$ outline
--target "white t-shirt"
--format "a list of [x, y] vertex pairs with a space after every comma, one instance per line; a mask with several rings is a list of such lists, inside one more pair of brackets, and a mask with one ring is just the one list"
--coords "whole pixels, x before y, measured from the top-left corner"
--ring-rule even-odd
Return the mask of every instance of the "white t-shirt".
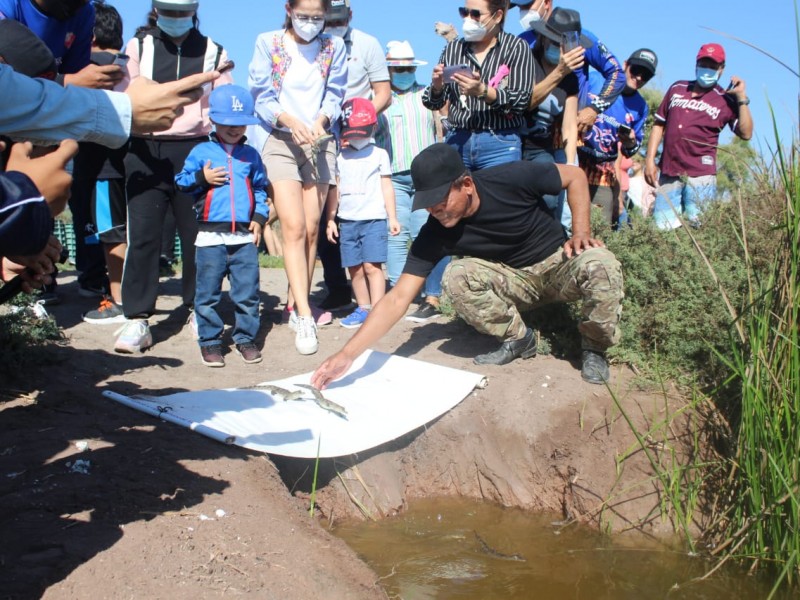
[[388, 152], [371, 144], [360, 150], [349, 147], [342, 150], [337, 159], [337, 164], [340, 178], [339, 185], [340, 200], [338, 214], [341, 219], [362, 221], [388, 218], [381, 186], [381, 176], [391, 176], [391, 166]]
[[[310, 128], [318, 116], [321, 100], [325, 92], [326, 81], [321, 75], [320, 68], [316, 61], [320, 51], [320, 41], [316, 39], [308, 44], [298, 44], [287, 34], [284, 38], [285, 48], [291, 60], [290, 68], [286, 72], [279, 96], [279, 102], [282, 108], [292, 115], [298, 118]], [[280, 128], [287, 132], [288, 128]]]
[[253, 242], [253, 234], [244, 232], [222, 232], [200, 231], [197, 235], [195, 242], [195, 247], [207, 247], [223, 245], [228, 246], [235, 246]]

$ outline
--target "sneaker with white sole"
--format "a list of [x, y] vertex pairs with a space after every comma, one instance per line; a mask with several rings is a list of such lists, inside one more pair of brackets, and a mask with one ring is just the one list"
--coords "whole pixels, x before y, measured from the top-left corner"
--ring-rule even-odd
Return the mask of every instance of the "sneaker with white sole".
[[[328, 325], [332, 323], [333, 318], [331, 313], [318, 308], [312, 305], [311, 310], [317, 327], [320, 327]], [[285, 308], [282, 313], [281, 322], [289, 325], [290, 329], [296, 332], [297, 318], [296, 310]]]
[[317, 352], [319, 345], [317, 337], [317, 328], [313, 316], [303, 317], [297, 316], [297, 320], [294, 329], [296, 333], [295, 341], [295, 345], [298, 352], [303, 355], [309, 355]]
[[83, 321], [90, 324], [101, 325], [125, 323], [126, 319], [121, 306], [114, 302], [110, 297], [106, 296], [100, 303], [99, 307], [95, 310], [89, 311], [82, 316]]
[[436, 306], [428, 302], [424, 302], [417, 310], [404, 317], [408, 321], [419, 323], [425, 323], [441, 316], [441, 314]]
[[345, 328], [359, 328], [365, 321], [369, 315], [369, 311], [361, 307], [357, 307], [351, 314], [341, 320], [340, 325]]
[[124, 353], [132, 353], [141, 352], [153, 345], [153, 340], [147, 320], [141, 319], [128, 320], [125, 325], [115, 332], [118, 336], [114, 348], [115, 352]]

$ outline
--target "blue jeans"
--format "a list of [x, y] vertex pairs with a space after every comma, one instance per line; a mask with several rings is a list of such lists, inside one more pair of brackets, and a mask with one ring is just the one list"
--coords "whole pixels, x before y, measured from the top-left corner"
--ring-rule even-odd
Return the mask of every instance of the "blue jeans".
[[232, 337], [235, 344], [254, 342], [260, 325], [259, 314], [259, 270], [257, 248], [252, 242], [234, 246], [219, 245], [196, 248], [197, 277], [196, 282], [195, 309], [199, 335], [199, 343], [200, 347], [219, 344], [223, 333], [223, 321], [216, 310], [221, 298], [223, 278], [227, 275], [230, 285], [229, 296], [235, 306], [235, 324]]
[[[410, 243], [414, 240], [429, 216], [428, 210], [411, 211], [415, 188], [409, 171], [392, 174], [392, 182], [395, 193], [397, 218], [401, 226], [401, 232], [395, 236], [389, 236], [387, 267], [388, 278], [391, 286], [395, 285], [403, 270], [408, 252]], [[441, 281], [444, 270], [451, 260], [449, 256], [440, 261], [426, 279], [425, 286], [425, 295], [439, 297], [442, 292]]]
[[444, 141], [458, 150], [467, 169], [471, 171], [476, 171], [484, 168], [521, 160], [522, 156], [521, 140], [519, 134], [508, 130], [498, 131], [474, 131], [459, 129], [448, 132]]
[[681, 226], [681, 222], [675, 213], [681, 214], [691, 225], [700, 225], [700, 214], [717, 195], [716, 176], [712, 175], [693, 177], [677, 177], [661, 175], [659, 182], [659, 187], [654, 206], [653, 217], [658, 228], [664, 230], [670, 230]]

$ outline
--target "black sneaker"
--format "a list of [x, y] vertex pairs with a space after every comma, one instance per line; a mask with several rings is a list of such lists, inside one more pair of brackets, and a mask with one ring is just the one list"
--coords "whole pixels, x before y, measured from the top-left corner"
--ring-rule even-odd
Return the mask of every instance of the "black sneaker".
[[83, 321], [92, 324], [100, 325], [111, 324], [124, 323], [126, 319], [121, 306], [115, 303], [110, 297], [105, 296], [97, 309], [85, 313], [82, 317]]
[[101, 282], [87, 282], [79, 284], [78, 293], [81, 297], [103, 297], [109, 294], [108, 286]]
[[536, 336], [532, 329], [528, 327], [525, 337], [519, 340], [509, 341], [503, 342], [499, 348], [492, 352], [476, 356], [473, 360], [475, 364], [488, 365], [504, 365], [509, 363], [518, 358], [524, 359], [534, 357], [537, 352], [537, 345]]
[[608, 363], [603, 354], [594, 351], [584, 350], [582, 356], [582, 366], [581, 375], [584, 381], [594, 384], [602, 385], [610, 380], [610, 372]]
[[206, 366], [219, 368], [226, 366], [222, 352], [222, 346], [218, 343], [213, 345], [200, 347], [202, 363]]
[[353, 305], [350, 288], [332, 291], [328, 295], [323, 301], [318, 304], [318, 307], [326, 311], [341, 310], [347, 309]]
[[260, 363], [262, 360], [262, 355], [254, 343], [250, 342], [249, 343], [237, 344], [236, 347], [236, 351], [245, 363], [250, 364]]
[[442, 316], [437, 307], [428, 302], [423, 302], [421, 306], [414, 312], [406, 316], [405, 319], [412, 322], [420, 323], [424, 323]]

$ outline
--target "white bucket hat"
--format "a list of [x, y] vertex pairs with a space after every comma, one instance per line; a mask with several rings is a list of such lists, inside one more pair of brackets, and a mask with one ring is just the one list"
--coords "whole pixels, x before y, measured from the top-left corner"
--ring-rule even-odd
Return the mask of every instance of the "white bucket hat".
[[387, 66], [392, 67], [416, 66], [427, 65], [426, 61], [415, 60], [414, 50], [408, 41], [390, 41], [387, 45], [387, 51], [386, 58]]
[[153, 8], [164, 10], [185, 11], [191, 10], [196, 11], [199, 5], [199, 0], [153, 0], [152, 3]]

